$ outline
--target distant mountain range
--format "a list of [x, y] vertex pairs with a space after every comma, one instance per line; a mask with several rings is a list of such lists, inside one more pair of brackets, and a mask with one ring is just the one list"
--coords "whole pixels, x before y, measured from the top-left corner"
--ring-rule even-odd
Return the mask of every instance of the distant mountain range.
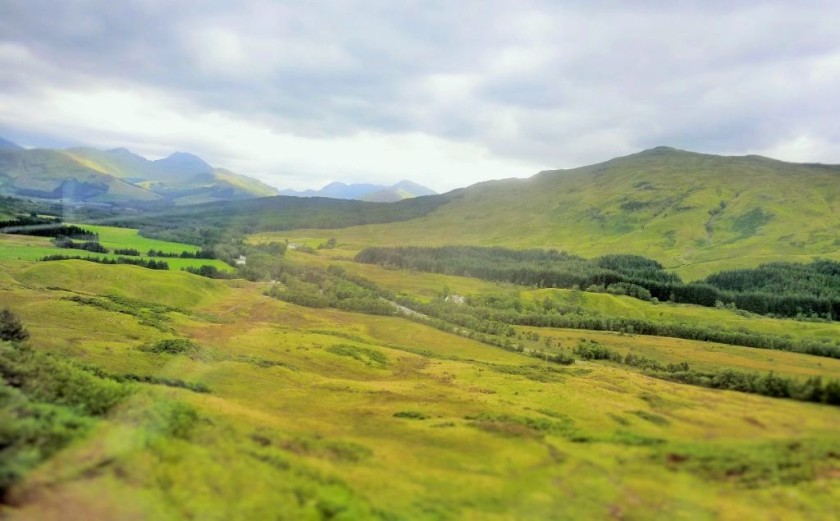
[[339, 182], [333, 182], [319, 190], [307, 190], [303, 191], [285, 190], [280, 191], [280, 195], [300, 197], [325, 197], [337, 199], [351, 199], [375, 202], [394, 202], [415, 197], [438, 194], [433, 190], [408, 180], [404, 180], [390, 186], [373, 184], [347, 184]]
[[278, 190], [255, 179], [223, 169], [213, 167], [196, 155], [180, 151], [160, 160], [149, 160], [124, 148], [105, 150], [83, 147], [64, 149], [27, 149], [0, 138], [0, 194], [7, 195], [92, 203], [123, 203], [156, 202], [178, 204], [187, 204], [244, 199], [276, 195]]

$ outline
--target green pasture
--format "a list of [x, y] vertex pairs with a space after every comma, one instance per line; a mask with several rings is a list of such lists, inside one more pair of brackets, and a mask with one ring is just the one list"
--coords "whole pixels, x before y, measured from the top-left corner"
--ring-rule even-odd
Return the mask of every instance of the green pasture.
[[[136, 230], [104, 226], [78, 225], [84, 228], [99, 233], [100, 243], [112, 252], [107, 254], [95, 253], [82, 250], [59, 248], [53, 245], [49, 238], [18, 235], [0, 234], [0, 260], [38, 260], [46, 256], [59, 255], [114, 259], [121, 256], [113, 253], [113, 249], [137, 249], [142, 255], [131, 258], [147, 260], [152, 259], [145, 254], [151, 249], [171, 253], [179, 253], [185, 251], [193, 252], [198, 251], [198, 247], [192, 245], [149, 239], [138, 235]], [[232, 267], [217, 259], [206, 259], [163, 257], [153, 259], [166, 262], [171, 270], [178, 271], [188, 267], [213, 266], [222, 271], [232, 271]]]
[[108, 249], [115, 249], [119, 248], [126, 249], [131, 248], [136, 249], [143, 254], [152, 249], [169, 253], [180, 253], [185, 251], [193, 253], [199, 250], [197, 246], [154, 239], [143, 237], [139, 235], [137, 230], [131, 229], [97, 225], [77, 224], [76, 225], [93, 232], [99, 235], [99, 242]]

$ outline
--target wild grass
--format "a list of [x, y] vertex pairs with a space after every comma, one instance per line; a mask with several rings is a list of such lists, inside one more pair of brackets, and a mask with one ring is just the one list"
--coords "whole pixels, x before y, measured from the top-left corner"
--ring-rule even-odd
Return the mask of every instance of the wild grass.
[[[279, 518], [389, 519], [632, 518], [831, 518], [839, 501], [836, 427], [840, 419], [838, 408], [675, 384], [598, 361], [559, 367], [400, 318], [300, 307], [263, 296], [264, 285], [242, 281], [216, 281], [184, 274], [67, 261], [49, 264], [1, 261], [0, 300], [18, 314], [30, 330], [32, 349], [83, 362], [112, 375], [137, 374], [136, 390], [68, 447], [54, 454], [9, 491], [5, 513], [12, 519], [46, 519], [59, 513], [76, 518], [232, 519]], [[774, 360], [744, 357], [742, 363], [783, 373], [835, 375], [840, 369], [831, 360], [786, 353], [716, 346], [660, 338], [540, 329], [539, 334], [565, 346], [585, 335], [619, 349], [678, 359], [686, 352], [712, 366], [726, 366], [742, 352], [772, 356]], [[465, 294], [499, 289], [458, 280], [385, 272], [378, 281], [401, 285], [398, 290], [433, 297], [441, 283]], [[164, 332], [115, 307], [83, 304], [66, 299], [75, 295], [107, 304], [115, 294], [137, 309], [159, 309], [172, 331]], [[172, 338], [183, 338], [202, 348], [172, 355], [169, 349], [137, 350], [142, 345], [169, 346]], [[145, 377], [204, 385], [209, 393], [144, 382]], [[702, 315], [696, 320], [713, 321], [725, 315]], [[614, 306], [624, 301], [619, 299], [590, 306]]]

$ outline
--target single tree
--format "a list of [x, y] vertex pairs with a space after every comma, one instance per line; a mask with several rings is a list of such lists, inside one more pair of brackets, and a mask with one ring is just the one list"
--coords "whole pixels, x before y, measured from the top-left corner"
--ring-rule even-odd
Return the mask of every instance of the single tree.
[[19, 319], [12, 311], [5, 307], [0, 313], [0, 340], [7, 341], [19, 341], [26, 340], [30, 335]]

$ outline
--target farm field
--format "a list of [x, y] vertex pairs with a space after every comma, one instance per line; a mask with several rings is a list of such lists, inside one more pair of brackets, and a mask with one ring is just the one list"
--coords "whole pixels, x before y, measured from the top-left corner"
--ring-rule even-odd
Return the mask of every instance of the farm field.
[[[135, 249], [142, 253], [136, 259], [149, 260], [153, 258], [145, 254], [152, 249], [166, 253], [197, 252], [199, 248], [192, 245], [146, 238], [138, 235], [136, 230], [106, 226], [83, 225], [83, 227], [98, 234], [100, 244], [112, 251], [106, 254], [78, 250], [58, 248], [48, 238], [19, 235], [0, 234], [0, 259], [21, 260], [37, 260], [49, 255], [62, 255], [114, 259], [121, 256], [113, 253], [113, 249]], [[180, 270], [190, 267], [198, 268], [203, 265], [209, 265], [223, 271], [231, 271], [230, 266], [217, 259], [203, 259], [168, 257], [154, 259], [165, 261], [171, 270]]]

